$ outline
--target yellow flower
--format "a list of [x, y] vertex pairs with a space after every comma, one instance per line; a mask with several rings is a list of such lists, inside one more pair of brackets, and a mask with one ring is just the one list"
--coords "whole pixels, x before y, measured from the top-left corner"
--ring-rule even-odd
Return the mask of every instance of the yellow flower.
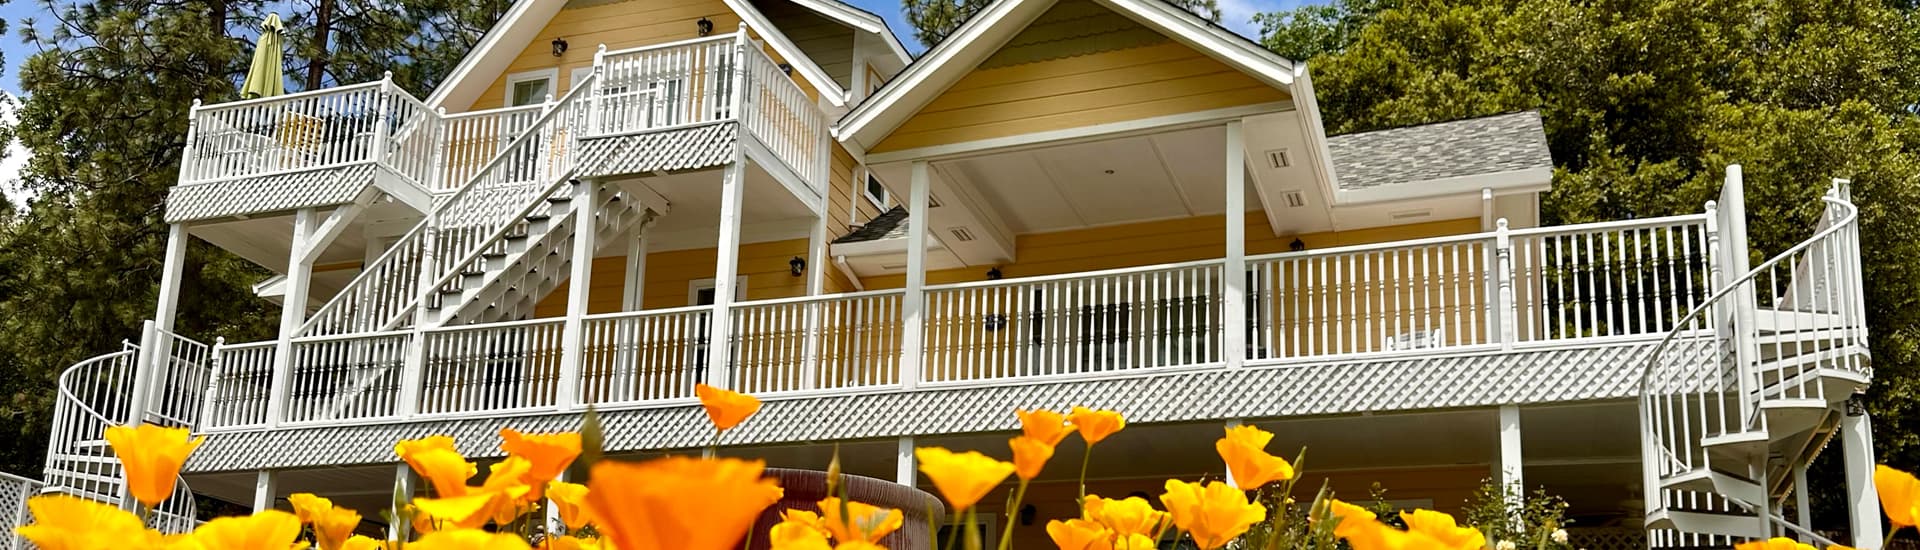
[[819, 516], [810, 512], [789, 509], [783, 513], [783, 521], [771, 527], [769, 531], [769, 540], [772, 550], [832, 550], [828, 539], [828, 534], [821, 525]]
[[454, 447], [454, 440], [446, 436], [432, 436], [424, 439], [400, 441], [395, 447], [395, 453], [417, 473], [428, 480], [439, 497], [455, 497], [465, 495], [465, 481], [477, 474], [478, 470], [475, 464], [466, 460]]
[[62, 494], [49, 494], [29, 498], [27, 504], [35, 519], [33, 524], [16, 528], [16, 532], [42, 549], [49, 550], [106, 548], [115, 547], [129, 537], [143, 537], [146, 530], [139, 518], [120, 508], [84, 498]]
[[1347, 535], [1341, 535], [1354, 550], [1448, 550], [1450, 547], [1422, 533], [1403, 531], [1375, 521], [1370, 520], [1353, 525]]
[[940, 447], [922, 447], [915, 450], [919, 470], [929, 478], [957, 513], [969, 509], [1016, 469], [1013, 464], [996, 460], [974, 451], [955, 453]]
[[903, 525], [904, 516], [900, 510], [883, 508], [856, 501], [850, 501], [845, 504], [848, 516], [844, 521], [840, 516], [841, 503], [839, 498], [829, 497], [819, 502], [821, 525], [839, 543], [860, 541], [877, 542]]
[[321, 513], [331, 510], [334, 506], [330, 500], [311, 493], [296, 493], [289, 496], [288, 500], [299, 520], [304, 523], [311, 523]]
[[873, 543], [856, 541], [839, 544], [832, 549], [834, 550], [888, 550], [883, 546]]
[[361, 535], [353, 535], [346, 540], [341, 546], [341, 550], [385, 550], [387, 546], [386, 542]]
[[762, 405], [758, 399], [750, 395], [712, 387], [704, 384], [698, 384], [696, 388], [696, 392], [709, 418], [718, 430], [723, 431], [734, 427], [758, 411]]
[[490, 533], [476, 529], [459, 529], [431, 533], [413, 542], [407, 543], [406, 548], [414, 550], [531, 550], [530, 546], [517, 535], [508, 533]]
[[1038, 476], [1054, 453], [1054, 447], [1031, 436], [1023, 436], [1012, 438], [1009, 443], [1016, 467], [1016, 475], [1022, 480], [1031, 480]]
[[1210, 550], [1221, 547], [1242, 534], [1253, 524], [1266, 519], [1265, 507], [1248, 501], [1244, 492], [1219, 481], [1204, 484], [1170, 480], [1165, 483], [1166, 492], [1160, 497], [1177, 527], [1189, 532], [1201, 550]]
[[469, 494], [479, 492], [493, 495], [497, 497], [489, 503], [489, 514], [496, 523], [506, 526], [523, 511], [519, 503], [534, 489], [522, 482], [531, 467], [530, 461], [516, 454], [490, 466], [490, 474], [481, 487], [468, 489]]
[[167, 428], [144, 423], [137, 427], [113, 426], [106, 429], [105, 436], [123, 467], [128, 491], [139, 501], [149, 507], [155, 507], [172, 494], [179, 472], [188, 456], [204, 441], [204, 436], [191, 439], [189, 430], [182, 428]]
[[1169, 520], [1169, 514], [1155, 509], [1147, 500], [1137, 497], [1131, 497], [1124, 499], [1107, 499], [1088, 494], [1084, 503], [1086, 519], [1094, 521], [1113, 531], [1117, 536], [1140, 535], [1152, 537], [1158, 535]]
[[603, 547], [598, 539], [569, 536], [557, 536], [546, 538], [538, 548], [542, 550], [601, 550]]
[[1903, 528], [1920, 524], [1920, 482], [1912, 474], [1880, 464], [1875, 470], [1874, 481], [1879, 498], [1892, 531], [1897, 531]]
[[467, 495], [432, 499], [426, 498], [417, 498], [412, 502], [418, 510], [419, 515], [429, 519], [438, 529], [420, 529], [423, 533], [443, 529], [476, 529], [484, 526], [491, 517], [492, 505], [498, 495], [486, 493], [475, 493]]
[[1057, 412], [1043, 409], [1031, 411], [1015, 410], [1022, 426], [1023, 435], [1043, 444], [1049, 447], [1055, 446], [1067, 436], [1075, 431], [1075, 426], [1066, 423], [1066, 417]]
[[528, 496], [536, 501], [541, 495], [541, 490], [547, 483], [556, 479], [582, 452], [582, 436], [576, 432], [566, 432], [547, 434], [523, 434], [510, 428], [503, 428], [498, 432], [502, 438], [501, 451], [525, 458], [530, 464], [529, 470], [520, 478], [523, 483], [535, 488]]
[[1336, 524], [1334, 533], [1337, 537], [1344, 538], [1350, 537], [1369, 527], [1370, 524], [1376, 524], [1376, 514], [1364, 508], [1337, 499], [1331, 501], [1330, 512], [1340, 522]]
[[1293, 478], [1294, 468], [1283, 459], [1272, 455], [1264, 450], [1274, 435], [1251, 425], [1242, 425], [1226, 429], [1226, 436], [1216, 442], [1216, 449], [1226, 464], [1236, 486], [1243, 490], [1252, 491], [1272, 481], [1284, 481]]
[[1059, 550], [1110, 550], [1112, 546], [1111, 542], [1114, 537], [1112, 531], [1093, 521], [1078, 519], [1072, 519], [1067, 521], [1053, 520], [1048, 522], [1046, 529], [1048, 534]]
[[1116, 540], [1114, 546], [1114, 550], [1158, 550], [1157, 542], [1152, 538], [1145, 535], [1134, 534], [1121, 537]]
[[1769, 540], [1748, 542], [1735, 545], [1735, 550], [1816, 550], [1812, 546], [1800, 543], [1792, 539], [1784, 538], [1774, 538]]
[[201, 525], [193, 531], [193, 540], [207, 549], [233, 550], [286, 550], [294, 545], [301, 532], [301, 523], [296, 515], [276, 510], [265, 510], [249, 516], [226, 517], [218, 518]]
[[570, 532], [581, 529], [586, 525], [593, 522], [592, 517], [585, 508], [586, 497], [588, 490], [585, 485], [556, 481], [549, 483], [547, 497], [551, 499], [562, 522]]
[[362, 519], [361, 515], [350, 509], [337, 507], [328, 499], [309, 493], [295, 493], [288, 498], [295, 511], [296, 516], [302, 523], [311, 524], [314, 531], [316, 544], [323, 550], [341, 550]]
[[1125, 427], [1125, 421], [1121, 414], [1115, 411], [1107, 410], [1092, 410], [1085, 407], [1075, 406], [1067, 417], [1089, 446], [1096, 444]]
[[1486, 547], [1485, 538], [1477, 528], [1459, 526], [1451, 515], [1431, 510], [1418, 509], [1411, 512], [1401, 512], [1401, 518], [1408, 527], [1407, 531], [1427, 535], [1447, 548], [1459, 550], [1477, 550]]
[[721, 550], [736, 547], [762, 510], [779, 500], [783, 492], [774, 480], [762, 478], [765, 462], [734, 459], [698, 459], [686, 457], [669, 457], [638, 463], [603, 461], [593, 465], [587, 498], [589, 511], [600, 521], [595, 527], [619, 550]]

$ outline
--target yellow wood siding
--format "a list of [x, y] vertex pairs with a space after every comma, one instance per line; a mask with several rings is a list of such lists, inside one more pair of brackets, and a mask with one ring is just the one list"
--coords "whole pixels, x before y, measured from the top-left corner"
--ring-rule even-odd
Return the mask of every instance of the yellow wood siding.
[[[719, 0], [632, 0], [623, 2], [561, 10], [478, 98], [468, 110], [482, 110], [505, 106], [506, 78], [515, 74], [548, 69], [558, 69], [555, 98], [571, 90], [573, 71], [591, 66], [598, 45], [605, 43], [610, 51], [698, 38], [696, 21], [705, 18], [712, 21], [715, 35], [735, 32], [743, 19]], [[557, 58], [551, 54], [551, 42], [558, 37], [569, 42], [569, 50]], [[796, 73], [795, 80], [810, 97], [818, 98], [817, 91]], [[768, 50], [776, 63], [785, 62], [784, 58]]]
[[1254, 104], [1287, 101], [1287, 94], [1177, 42], [1156, 45], [993, 69], [980, 69], [969, 73], [875, 146], [872, 153], [980, 140]]

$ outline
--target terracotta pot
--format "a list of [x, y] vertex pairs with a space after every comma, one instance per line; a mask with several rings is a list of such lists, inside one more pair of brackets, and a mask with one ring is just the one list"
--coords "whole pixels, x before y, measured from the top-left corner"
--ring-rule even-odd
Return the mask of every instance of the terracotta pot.
[[[944, 515], [944, 506], [936, 497], [924, 491], [879, 479], [854, 475], [842, 475], [850, 500], [903, 511], [903, 527], [881, 540], [881, 544], [890, 550], [932, 550], [935, 531], [929, 527]], [[765, 550], [769, 548], [767, 531], [779, 521], [782, 510], [797, 509], [818, 512], [817, 502], [826, 496], [826, 474], [820, 471], [774, 468], [767, 468], [766, 475], [778, 480], [785, 491], [783, 499], [766, 510], [757, 521], [753, 529], [750, 550]]]

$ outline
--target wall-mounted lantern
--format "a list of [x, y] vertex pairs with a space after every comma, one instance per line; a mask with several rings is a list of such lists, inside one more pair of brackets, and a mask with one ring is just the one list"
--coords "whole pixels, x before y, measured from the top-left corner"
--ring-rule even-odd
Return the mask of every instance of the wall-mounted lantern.
[[553, 56], [558, 57], [562, 56], [568, 49], [569, 43], [563, 38], [555, 38], [551, 44], [551, 52]]
[[714, 27], [713, 21], [703, 17], [696, 22], [698, 34], [698, 36], [703, 37], [710, 35]]
[[789, 262], [790, 272], [792, 276], [797, 277], [802, 276], [806, 268], [806, 261], [798, 256], [794, 256]]

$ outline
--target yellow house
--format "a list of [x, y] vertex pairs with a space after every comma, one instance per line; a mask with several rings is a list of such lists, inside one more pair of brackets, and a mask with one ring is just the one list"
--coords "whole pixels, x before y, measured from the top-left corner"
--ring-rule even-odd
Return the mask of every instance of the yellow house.
[[[166, 216], [172, 230], [157, 315], [137, 345], [81, 363], [64, 375], [46, 487], [117, 502], [125, 484], [92, 433], [136, 419], [189, 427], [209, 437], [183, 473], [186, 483], [155, 521], [191, 526], [195, 497], [282, 508], [289, 493], [317, 490], [364, 511], [387, 507], [396, 480], [419, 491], [390, 449], [397, 438], [454, 434], [471, 457], [490, 457], [495, 430], [564, 431], [592, 406], [608, 426], [607, 451], [620, 456], [694, 452], [711, 438], [692, 393], [702, 383], [760, 395], [766, 409], [724, 439], [721, 454], [819, 470], [837, 448], [846, 472], [918, 487], [913, 447], [973, 448], [1005, 458], [1016, 409], [1094, 406], [1126, 412], [1130, 425], [1097, 452], [1087, 485], [1099, 495], [1158, 494], [1159, 479], [1230, 475], [1210, 449], [1224, 427], [1251, 422], [1278, 434], [1274, 450], [1312, 449], [1306, 484], [1364, 500], [1378, 481], [1394, 505], [1455, 511], [1485, 481], [1565, 496], [1577, 548], [1704, 546], [1808, 528], [1804, 467], [1836, 436], [1845, 450], [1855, 545], [1870, 549], [1879, 540], [1867, 422], [1844, 404], [1869, 380], [1853, 205], [1839, 181], [1803, 245], [1762, 263], [1748, 260], [1741, 176], [1734, 166], [1719, 200], [1685, 216], [1543, 227], [1538, 204], [1554, 169], [1539, 114], [1524, 112], [1328, 137], [1308, 68], [1160, 0], [998, 0], [916, 59], [878, 17], [833, 0], [520, 0], [432, 95], [419, 99], [385, 81], [197, 107]], [[279, 338], [249, 343], [172, 332], [187, 246], [216, 246], [280, 273], [255, 289], [283, 307]], [[1045, 520], [1072, 515], [1077, 470], [1056, 460], [1017, 511], [988, 496], [976, 529], [1026, 548], [1046, 546]]]

